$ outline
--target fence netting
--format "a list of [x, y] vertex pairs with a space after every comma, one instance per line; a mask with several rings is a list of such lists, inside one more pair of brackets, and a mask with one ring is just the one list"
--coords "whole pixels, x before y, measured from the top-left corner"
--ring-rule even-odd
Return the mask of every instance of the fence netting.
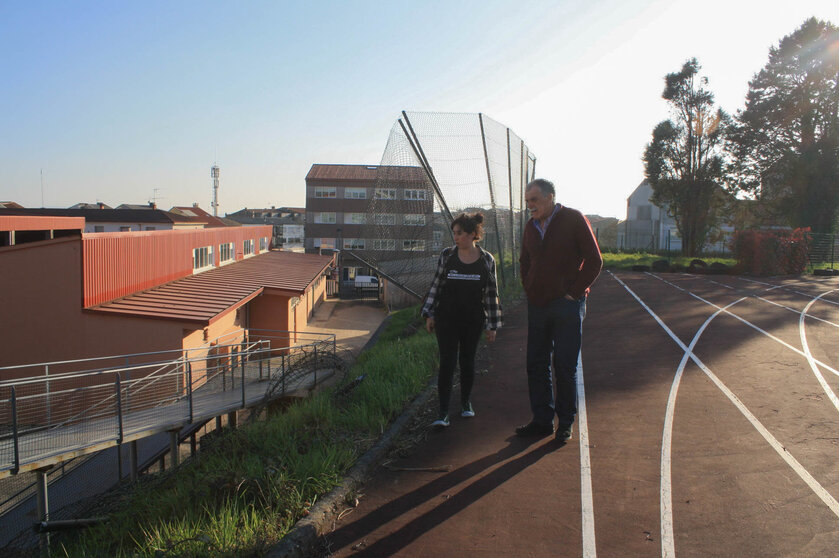
[[[365, 233], [366, 241], [354, 245], [354, 239], [344, 239], [344, 249], [358, 253], [374, 267], [421, 296], [427, 291], [441, 248], [453, 245], [450, 227], [452, 219], [462, 212], [481, 211], [484, 215], [484, 237], [480, 244], [500, 261], [517, 261], [522, 229], [525, 222], [523, 193], [525, 185], [534, 177], [536, 159], [520, 137], [504, 125], [482, 114], [474, 113], [405, 113], [392, 127], [380, 166], [374, 195], [369, 200]], [[499, 282], [511, 281], [514, 277], [506, 277], [499, 264]]]

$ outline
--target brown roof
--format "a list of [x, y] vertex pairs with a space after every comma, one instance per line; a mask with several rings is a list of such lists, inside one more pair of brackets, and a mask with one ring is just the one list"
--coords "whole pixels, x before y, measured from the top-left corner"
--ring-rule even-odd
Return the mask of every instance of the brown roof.
[[245, 304], [268, 289], [289, 296], [301, 296], [333, 261], [333, 256], [274, 251], [259, 255], [236, 263], [178, 280], [119, 299], [88, 308], [89, 311], [114, 313], [124, 315], [195, 322], [207, 325]]
[[213, 228], [231, 226], [241, 226], [240, 224], [232, 221], [229, 222], [221, 218], [214, 216], [197, 206], [175, 206], [170, 209], [170, 213], [185, 217], [196, 222], [205, 223], [207, 228]]
[[397, 166], [361, 165], [318, 164], [314, 164], [307, 175], [306, 180], [343, 180], [374, 181], [381, 178], [393, 180], [420, 180], [424, 177], [421, 167]]
[[122, 209], [40, 208], [10, 208], [0, 208], [0, 214], [5, 215], [47, 216], [62, 217], [84, 217], [87, 222], [130, 223], [175, 223], [190, 222], [190, 220], [181, 215], [174, 214], [160, 209]]

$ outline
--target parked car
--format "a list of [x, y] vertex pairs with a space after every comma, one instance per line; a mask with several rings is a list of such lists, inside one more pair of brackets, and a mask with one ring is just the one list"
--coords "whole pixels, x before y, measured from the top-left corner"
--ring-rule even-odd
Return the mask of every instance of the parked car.
[[357, 275], [354, 280], [356, 289], [358, 290], [363, 289], [378, 289], [379, 283], [378, 277], [374, 276], [366, 275]]

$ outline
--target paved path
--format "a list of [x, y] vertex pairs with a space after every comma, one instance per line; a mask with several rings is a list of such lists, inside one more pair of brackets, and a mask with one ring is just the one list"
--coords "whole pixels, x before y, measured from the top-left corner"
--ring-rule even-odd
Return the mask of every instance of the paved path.
[[450, 429], [429, 435], [391, 466], [421, 468], [451, 465], [449, 473], [394, 471], [381, 466], [364, 488], [359, 507], [344, 514], [324, 543], [333, 556], [627, 557], [676, 556], [762, 557], [777, 556], [837, 556], [839, 537], [839, 397], [839, 306], [839, 280], [817, 278], [773, 279], [760, 284], [740, 278], [605, 272], [595, 284], [588, 306], [582, 357], [586, 420], [575, 425], [574, 439], [562, 446], [551, 439], [521, 440], [512, 435], [514, 427], [529, 420], [524, 361], [526, 330], [524, 308], [512, 308], [495, 344], [489, 348], [490, 372], [477, 378], [474, 396], [476, 419], [454, 418]]

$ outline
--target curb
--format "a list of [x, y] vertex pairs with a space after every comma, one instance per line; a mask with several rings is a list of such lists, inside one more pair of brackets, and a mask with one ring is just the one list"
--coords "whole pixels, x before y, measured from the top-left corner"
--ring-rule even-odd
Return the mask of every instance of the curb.
[[340, 484], [322, 498], [312, 507], [308, 516], [301, 519], [294, 525], [290, 532], [264, 555], [269, 558], [307, 558], [313, 550], [319, 537], [326, 533], [327, 529], [340, 511], [340, 507], [348, 495], [365, 482], [374, 468], [380, 463], [409, 422], [427, 402], [434, 390], [435, 381], [427, 388], [416, 397], [402, 414], [388, 429], [379, 441], [359, 459]]

